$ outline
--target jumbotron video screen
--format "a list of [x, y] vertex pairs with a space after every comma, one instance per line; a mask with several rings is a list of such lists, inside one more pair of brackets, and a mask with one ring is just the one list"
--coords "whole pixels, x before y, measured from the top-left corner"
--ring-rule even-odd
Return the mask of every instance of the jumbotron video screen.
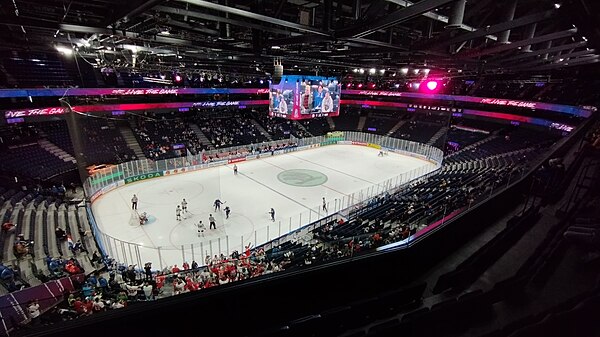
[[295, 120], [319, 117], [330, 117], [339, 115], [341, 92], [341, 86], [337, 79], [333, 77], [288, 75], [283, 76], [279, 84], [271, 84], [269, 91], [269, 116], [278, 117]]

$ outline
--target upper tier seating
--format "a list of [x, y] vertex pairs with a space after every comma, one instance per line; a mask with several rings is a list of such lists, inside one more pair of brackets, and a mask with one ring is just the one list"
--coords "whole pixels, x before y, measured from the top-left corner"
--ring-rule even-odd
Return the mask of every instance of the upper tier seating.
[[258, 111], [253, 114], [253, 116], [255, 119], [271, 136], [273, 140], [289, 139], [291, 135], [298, 138], [310, 137], [310, 134], [297, 126], [294, 121], [284, 119], [275, 117], [270, 117], [267, 112], [263, 111]]
[[400, 138], [422, 143], [426, 143], [443, 127], [440, 125], [427, 123], [415, 121], [410, 121], [405, 123], [392, 134], [391, 136], [395, 138]]
[[360, 111], [353, 109], [347, 109], [341, 112], [339, 116], [334, 119], [335, 123], [335, 127], [336, 131], [356, 131], [358, 127], [358, 123], [360, 118]]
[[46, 180], [50, 178], [70, 171], [75, 169], [75, 163], [63, 160], [43, 149], [36, 143], [19, 147], [0, 151], [0, 161], [2, 164], [0, 170], [10, 175], [19, 176], [23, 176], [34, 179], [42, 180]]
[[196, 117], [195, 121], [202, 131], [216, 148], [223, 148], [247, 144], [255, 144], [268, 141], [255, 126], [248, 120], [238, 115], [219, 118], [208, 118], [201, 116]]
[[111, 163], [115, 164], [129, 161], [137, 159], [134, 152], [127, 146], [118, 129], [111, 123], [110, 125], [105, 119], [89, 118], [82, 121], [83, 128], [85, 153], [88, 164], [94, 164]]
[[[153, 115], [148, 117], [140, 116], [135, 118], [133, 129], [135, 135], [147, 158], [157, 160], [182, 156], [187, 154], [186, 149], [193, 154], [197, 154], [206, 148], [198, 139], [196, 133], [191, 129], [186, 121], [180, 118], [170, 118], [173, 116], [159, 115]], [[185, 144], [185, 149], [172, 149], [177, 144]]]
[[325, 117], [318, 117], [320, 118], [316, 118], [300, 121], [304, 126], [312, 135], [317, 136], [323, 135], [331, 131], [331, 129]]
[[392, 112], [382, 111], [380, 112], [375, 112], [369, 113], [368, 117], [367, 117], [363, 128], [363, 132], [367, 132], [385, 135], [397, 124], [400, 119], [403, 119], [402, 113], [396, 112]]

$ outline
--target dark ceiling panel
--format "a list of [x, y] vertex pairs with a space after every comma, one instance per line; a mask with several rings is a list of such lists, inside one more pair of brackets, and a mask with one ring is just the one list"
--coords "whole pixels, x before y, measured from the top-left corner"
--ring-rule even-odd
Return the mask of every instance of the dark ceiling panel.
[[[515, 67], [519, 63], [541, 71], [588, 62], [585, 47], [593, 48], [600, 40], [598, 1], [588, 0], [569, 0], [556, 10], [553, 0], [519, 0], [514, 21], [499, 22], [504, 2], [488, 0], [468, 0], [465, 10], [463, 24], [448, 27], [454, 0], [151, 0], [67, 0], [17, 0], [12, 5], [0, 6], [0, 20], [3, 48], [55, 51], [55, 45], [67, 46], [71, 45], [90, 60], [101, 59], [99, 66], [121, 67], [122, 63], [113, 62], [101, 54], [130, 55], [133, 49], [139, 49], [139, 67], [188, 68], [195, 63], [213, 67], [253, 69], [263, 73], [272, 66], [273, 58], [281, 57], [285, 63], [295, 63], [302, 72], [344, 74], [356, 67], [371, 67], [397, 69], [404, 67], [439, 68], [437, 73], [468, 74], [519, 72], [526, 67]], [[508, 44], [497, 44], [495, 34], [511, 30]], [[569, 62], [559, 62], [559, 53], [574, 54]], [[589, 51], [593, 57], [600, 47]]]

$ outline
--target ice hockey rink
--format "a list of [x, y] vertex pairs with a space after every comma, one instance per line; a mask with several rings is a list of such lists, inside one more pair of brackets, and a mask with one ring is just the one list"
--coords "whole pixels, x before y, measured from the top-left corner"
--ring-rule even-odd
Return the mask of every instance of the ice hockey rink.
[[[264, 156], [260, 159], [237, 163], [239, 173], [234, 176], [232, 164], [138, 182], [122, 186], [98, 198], [91, 206], [99, 230], [111, 238], [104, 237], [104, 246], [119, 261], [131, 264], [152, 262], [154, 268], [176, 265], [195, 260], [202, 265], [204, 256], [243, 250], [243, 245], [257, 246], [359, 201], [383, 189], [383, 182], [394, 184], [421, 176], [436, 169], [435, 164], [418, 158], [394, 153], [380, 157], [378, 149], [352, 145], [334, 145], [273, 156]], [[138, 198], [138, 213], [146, 212], [151, 220], [143, 226], [135, 225], [132, 217], [131, 200], [134, 193]], [[185, 198], [188, 203], [188, 213], [184, 214], [181, 221], [176, 220], [176, 207]], [[216, 229], [209, 229], [208, 218], [211, 213], [216, 219]], [[197, 224], [201, 219], [207, 228], [203, 234], [199, 234]], [[220, 210], [215, 211], [213, 205], [216, 198], [224, 202]], [[230, 218], [226, 219], [224, 210], [225, 205], [231, 209]], [[270, 219], [269, 208], [275, 209], [275, 222]], [[322, 197], [327, 202], [327, 212], [322, 209]]]

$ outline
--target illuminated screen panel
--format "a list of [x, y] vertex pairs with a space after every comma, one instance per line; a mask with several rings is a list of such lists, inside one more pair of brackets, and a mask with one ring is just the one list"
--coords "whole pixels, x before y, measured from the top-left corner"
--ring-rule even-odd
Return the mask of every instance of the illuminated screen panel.
[[341, 86], [336, 78], [330, 77], [288, 75], [290, 76], [283, 76], [280, 83], [276, 85], [271, 85], [269, 91], [269, 115], [272, 116], [295, 120], [319, 117], [330, 117], [339, 115], [341, 94]]

